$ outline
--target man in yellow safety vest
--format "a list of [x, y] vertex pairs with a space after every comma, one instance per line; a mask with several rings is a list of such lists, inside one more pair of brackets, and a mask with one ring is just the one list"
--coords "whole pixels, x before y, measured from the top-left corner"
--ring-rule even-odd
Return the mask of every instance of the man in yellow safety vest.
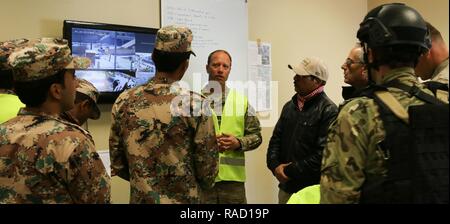
[[203, 197], [203, 203], [224, 204], [246, 204], [245, 185], [246, 176], [245, 173], [245, 159], [244, 152], [256, 149], [262, 142], [260, 123], [253, 108], [249, 105], [246, 97], [235, 90], [227, 87], [226, 85], [231, 69], [231, 64], [232, 60], [230, 54], [224, 50], [216, 50], [209, 55], [206, 69], [209, 76], [209, 83], [203, 88], [202, 93], [210, 99], [213, 110], [213, 115], [218, 145], [219, 143], [219, 172], [216, 178], [215, 186], [211, 189], [205, 191]]

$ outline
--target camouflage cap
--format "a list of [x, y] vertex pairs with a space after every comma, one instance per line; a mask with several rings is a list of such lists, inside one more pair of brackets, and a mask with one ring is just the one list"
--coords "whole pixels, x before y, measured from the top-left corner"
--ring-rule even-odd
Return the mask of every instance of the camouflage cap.
[[76, 91], [86, 95], [87, 96], [94, 102], [93, 107], [93, 111], [90, 117], [89, 118], [96, 120], [100, 118], [100, 112], [97, 102], [99, 96], [99, 92], [98, 91], [93, 84], [88, 81], [84, 79], [78, 79], [79, 84], [76, 90]]
[[27, 43], [28, 43], [28, 40], [26, 39], [14, 39], [16, 40], [3, 41], [5, 42], [0, 42], [0, 70], [4, 70], [11, 69], [11, 67], [8, 63], [8, 58], [11, 53], [18, 47], [22, 46]]
[[14, 69], [14, 79], [18, 81], [30, 81], [39, 80], [54, 75], [64, 69], [83, 69], [88, 68], [91, 62], [88, 58], [72, 57], [71, 55], [71, 51], [66, 40], [58, 38], [40, 38], [30, 42], [24, 46], [16, 49], [15, 51], [11, 53], [8, 59], [8, 63]]
[[193, 37], [192, 32], [189, 28], [180, 26], [175, 26], [171, 25], [169, 26], [165, 26], [158, 30], [155, 43], [155, 49], [165, 52], [175, 52], [182, 53], [189, 52], [195, 55], [191, 48], [191, 45]]
[[304, 76], [314, 76], [326, 82], [328, 78], [328, 71], [327, 67], [321, 59], [314, 57], [308, 57], [304, 59], [297, 65], [295, 66], [288, 65], [288, 67], [294, 71], [297, 75]]

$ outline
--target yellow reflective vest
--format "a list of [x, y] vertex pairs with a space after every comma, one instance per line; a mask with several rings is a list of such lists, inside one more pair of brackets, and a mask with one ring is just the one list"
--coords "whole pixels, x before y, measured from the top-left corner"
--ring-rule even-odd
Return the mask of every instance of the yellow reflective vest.
[[[217, 116], [213, 110], [213, 117], [216, 135], [221, 135], [222, 133], [235, 135], [233, 136], [240, 137], [244, 136], [245, 120], [245, 115], [248, 105], [248, 101], [246, 97], [238, 93], [234, 90], [230, 90], [223, 107], [221, 118], [221, 123], [219, 126]], [[219, 154], [219, 172], [215, 182], [224, 181], [228, 181], [245, 182], [246, 177], [245, 172], [245, 156], [243, 151], [226, 151]]]
[[291, 196], [287, 203], [288, 204], [320, 204], [320, 185], [318, 184], [306, 187], [302, 189], [296, 193]]
[[25, 106], [16, 95], [10, 94], [0, 94], [0, 108], [1, 106], [0, 115], [0, 124], [14, 117], [16, 117], [20, 108], [25, 107]]

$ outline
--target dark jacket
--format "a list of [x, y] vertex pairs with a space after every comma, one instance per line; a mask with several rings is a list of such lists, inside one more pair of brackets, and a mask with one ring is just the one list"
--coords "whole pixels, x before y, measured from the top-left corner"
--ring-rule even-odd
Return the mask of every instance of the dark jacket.
[[273, 172], [279, 164], [293, 162], [284, 169], [285, 173], [290, 179], [288, 182], [279, 184], [279, 188], [288, 193], [294, 193], [307, 186], [318, 184], [320, 180], [320, 171], [322, 156], [322, 151], [326, 143], [328, 128], [332, 121], [336, 118], [338, 111], [337, 107], [327, 96], [324, 92], [318, 95], [305, 103], [303, 111], [300, 111], [297, 105], [297, 95], [293, 96], [291, 101], [287, 102], [284, 106], [280, 117], [274, 129], [273, 134], [270, 140], [267, 155], [267, 166]]
[[369, 85], [368, 86], [361, 88], [358, 89], [352, 86], [342, 86], [342, 96], [344, 100], [348, 100], [353, 98], [358, 97], [362, 95], [367, 91], [368, 91]]

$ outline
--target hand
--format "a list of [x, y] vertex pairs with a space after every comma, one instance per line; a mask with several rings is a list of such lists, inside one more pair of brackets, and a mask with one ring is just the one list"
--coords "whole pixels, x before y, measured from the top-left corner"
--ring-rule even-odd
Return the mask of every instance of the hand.
[[240, 148], [241, 146], [239, 140], [234, 136], [230, 134], [221, 133], [223, 134], [218, 136], [217, 135], [217, 140], [219, 148], [219, 152], [223, 152], [229, 150], [235, 150]]
[[285, 167], [291, 164], [291, 161], [290, 163], [282, 164], [281, 164], [275, 168], [274, 174], [277, 179], [280, 183], [284, 183], [288, 181], [289, 179], [289, 177], [285, 175], [284, 171]]

